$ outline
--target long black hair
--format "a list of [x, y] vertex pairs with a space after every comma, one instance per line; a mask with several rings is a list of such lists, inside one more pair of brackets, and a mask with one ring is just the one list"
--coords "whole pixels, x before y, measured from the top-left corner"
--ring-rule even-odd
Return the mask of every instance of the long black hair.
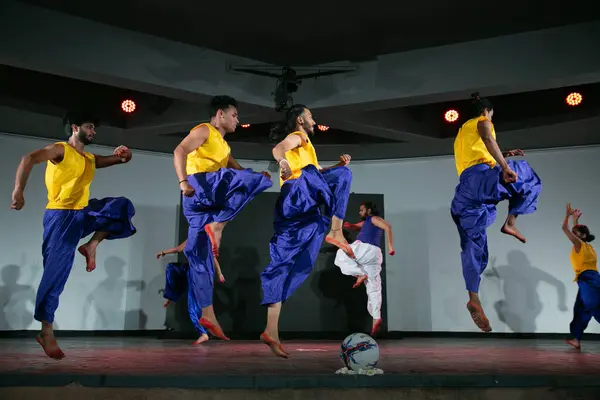
[[270, 137], [271, 141], [277, 143], [283, 139], [286, 136], [296, 130], [297, 118], [304, 113], [307, 107], [301, 104], [295, 104], [290, 107], [285, 111], [283, 120], [272, 125], [270, 132]]
[[582, 241], [587, 242], [592, 242], [595, 238], [595, 236], [591, 234], [589, 228], [585, 225], [578, 225], [574, 226], [575, 231], [576, 230], [581, 234], [585, 235], [585, 237], [581, 238]]
[[480, 97], [478, 92], [476, 92], [471, 94], [472, 102], [476, 116], [479, 116], [483, 114], [485, 110], [492, 111], [493, 109], [493, 105], [491, 101], [489, 99]]

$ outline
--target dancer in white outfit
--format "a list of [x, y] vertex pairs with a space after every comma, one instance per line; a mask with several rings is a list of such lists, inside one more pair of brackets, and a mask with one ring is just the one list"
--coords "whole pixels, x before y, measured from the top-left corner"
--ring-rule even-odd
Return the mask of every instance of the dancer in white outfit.
[[380, 275], [383, 258], [380, 246], [381, 236], [385, 231], [389, 250], [389, 254], [393, 256], [395, 252], [393, 246], [393, 233], [390, 224], [380, 217], [375, 205], [370, 202], [365, 202], [360, 207], [359, 214], [362, 221], [356, 224], [345, 223], [343, 228], [360, 231], [356, 241], [350, 244], [356, 258], [352, 259], [342, 251], [338, 249], [334, 263], [341, 269], [343, 274], [358, 277], [353, 288], [359, 287], [365, 281], [368, 300], [367, 309], [373, 320], [371, 335], [372, 337], [379, 331], [382, 320], [381, 315], [382, 296], [381, 279]]

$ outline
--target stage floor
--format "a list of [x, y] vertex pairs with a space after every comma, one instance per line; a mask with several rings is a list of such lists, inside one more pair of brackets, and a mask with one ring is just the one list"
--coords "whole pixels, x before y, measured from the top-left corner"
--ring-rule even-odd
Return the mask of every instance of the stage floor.
[[335, 371], [344, 366], [339, 356], [340, 341], [287, 341], [283, 344], [291, 356], [288, 360], [275, 357], [265, 345], [258, 341], [233, 341], [225, 342], [213, 339], [199, 346], [192, 346], [190, 341], [141, 338], [63, 338], [59, 342], [68, 357], [60, 361], [48, 359], [33, 338], [0, 340], [0, 386], [63, 386], [74, 382], [89, 387], [168, 387], [191, 388], [265, 388], [441, 386], [454, 387], [523, 387], [548, 386], [555, 387], [600, 386], [600, 341], [583, 342], [583, 351], [578, 351], [558, 340], [496, 339], [428, 339], [380, 340], [380, 367], [385, 374], [377, 376], [335, 376]]

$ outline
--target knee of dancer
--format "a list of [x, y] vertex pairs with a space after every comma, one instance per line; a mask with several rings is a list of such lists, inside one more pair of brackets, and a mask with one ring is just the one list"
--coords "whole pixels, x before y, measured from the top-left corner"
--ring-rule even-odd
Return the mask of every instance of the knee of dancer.
[[351, 181], [352, 179], [352, 172], [350, 168], [346, 166], [340, 166], [338, 170], [340, 180], [347, 181]]

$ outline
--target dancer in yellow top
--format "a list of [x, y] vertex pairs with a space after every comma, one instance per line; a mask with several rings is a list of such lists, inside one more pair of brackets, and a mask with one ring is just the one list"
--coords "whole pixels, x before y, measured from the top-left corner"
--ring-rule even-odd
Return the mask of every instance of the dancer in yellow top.
[[[270, 242], [270, 251], [271, 261], [261, 275], [263, 294], [262, 305], [268, 306], [267, 326], [261, 338], [277, 356], [288, 357], [279, 340], [278, 323], [282, 305], [307, 277], [311, 271], [324, 239], [329, 243], [343, 249], [349, 256], [354, 257], [352, 250], [343, 235], [342, 229], [353, 175], [347, 166], [351, 160], [349, 155], [340, 156], [339, 163], [329, 168], [322, 168], [319, 164], [312, 142], [315, 123], [311, 111], [303, 105], [294, 105], [286, 113], [285, 124], [274, 130], [276, 134], [282, 133], [286, 137], [273, 148], [273, 155], [280, 168], [281, 191], [276, 205], [274, 225], [274, 234]], [[321, 215], [320, 208], [325, 205], [326, 215]], [[325, 236], [330, 219], [332, 224], [329, 233]]]
[[[581, 211], [572, 209], [570, 203], [567, 203], [566, 210], [566, 214], [562, 226], [562, 230], [573, 245], [570, 256], [571, 265], [574, 271], [574, 281], [576, 281], [579, 287], [573, 311], [573, 318], [570, 324], [570, 331], [573, 337], [566, 342], [579, 350], [580, 342], [583, 334], [593, 316], [600, 323], [600, 277], [597, 266], [597, 255], [590, 243], [595, 239], [586, 225], [579, 224], [579, 219], [582, 215]], [[574, 226], [570, 230], [569, 225], [569, 216], [572, 216]]]
[[209, 108], [210, 123], [203, 123], [193, 128], [177, 147], [174, 152], [174, 165], [183, 196], [182, 201], [183, 212], [189, 224], [188, 237], [184, 253], [189, 263], [188, 283], [193, 297], [203, 312], [199, 323], [211, 333], [224, 340], [229, 340], [220, 327], [213, 309], [213, 295], [214, 261], [218, 256], [222, 233], [226, 223], [236, 217], [247, 204], [259, 194], [273, 185], [268, 172], [258, 173], [251, 170], [242, 168], [231, 154], [231, 150], [225, 139], [225, 135], [234, 132], [239, 122], [237, 104], [236, 100], [228, 96], [217, 96], [212, 99]]
[[469, 120], [462, 125], [454, 142], [454, 154], [459, 181], [451, 205], [451, 215], [459, 231], [463, 273], [469, 297], [467, 308], [474, 322], [482, 331], [487, 332], [492, 330], [479, 299], [479, 288], [481, 276], [488, 264], [487, 228], [494, 223], [496, 216], [496, 204], [507, 199], [509, 203], [508, 215], [501, 229], [503, 233], [513, 236], [525, 244], [525, 239], [515, 226], [516, 216], [535, 212], [542, 187], [541, 180], [525, 160], [514, 161], [505, 159], [511, 156], [523, 156], [522, 150], [501, 151], [496, 141], [496, 134], [492, 120], [494, 109], [491, 101], [474, 94], [473, 102], [476, 110], [476, 117]]
[[94, 140], [98, 123], [95, 117], [81, 113], [69, 113], [63, 121], [69, 141], [55, 143], [25, 155], [18, 166], [12, 200], [11, 209], [20, 210], [24, 207], [24, 191], [30, 172], [35, 164], [46, 163], [45, 182], [48, 194], [48, 202], [43, 220], [44, 227], [42, 249], [44, 271], [37, 293], [34, 318], [42, 323], [42, 328], [37, 340], [49, 357], [62, 360], [64, 354], [56, 342], [53, 330], [55, 312], [58, 307], [60, 295], [63, 291], [72, 267], [78, 243], [81, 239], [93, 233], [89, 241], [77, 249], [86, 259], [87, 271], [92, 272], [96, 266], [96, 248], [102, 240], [126, 238], [135, 234], [136, 230], [131, 221], [135, 211], [131, 201], [123, 197], [95, 199], [89, 199], [91, 185], [96, 169], [129, 162], [133, 156], [126, 146], [118, 146], [111, 156], [101, 156], [86, 152], [84, 148]]

